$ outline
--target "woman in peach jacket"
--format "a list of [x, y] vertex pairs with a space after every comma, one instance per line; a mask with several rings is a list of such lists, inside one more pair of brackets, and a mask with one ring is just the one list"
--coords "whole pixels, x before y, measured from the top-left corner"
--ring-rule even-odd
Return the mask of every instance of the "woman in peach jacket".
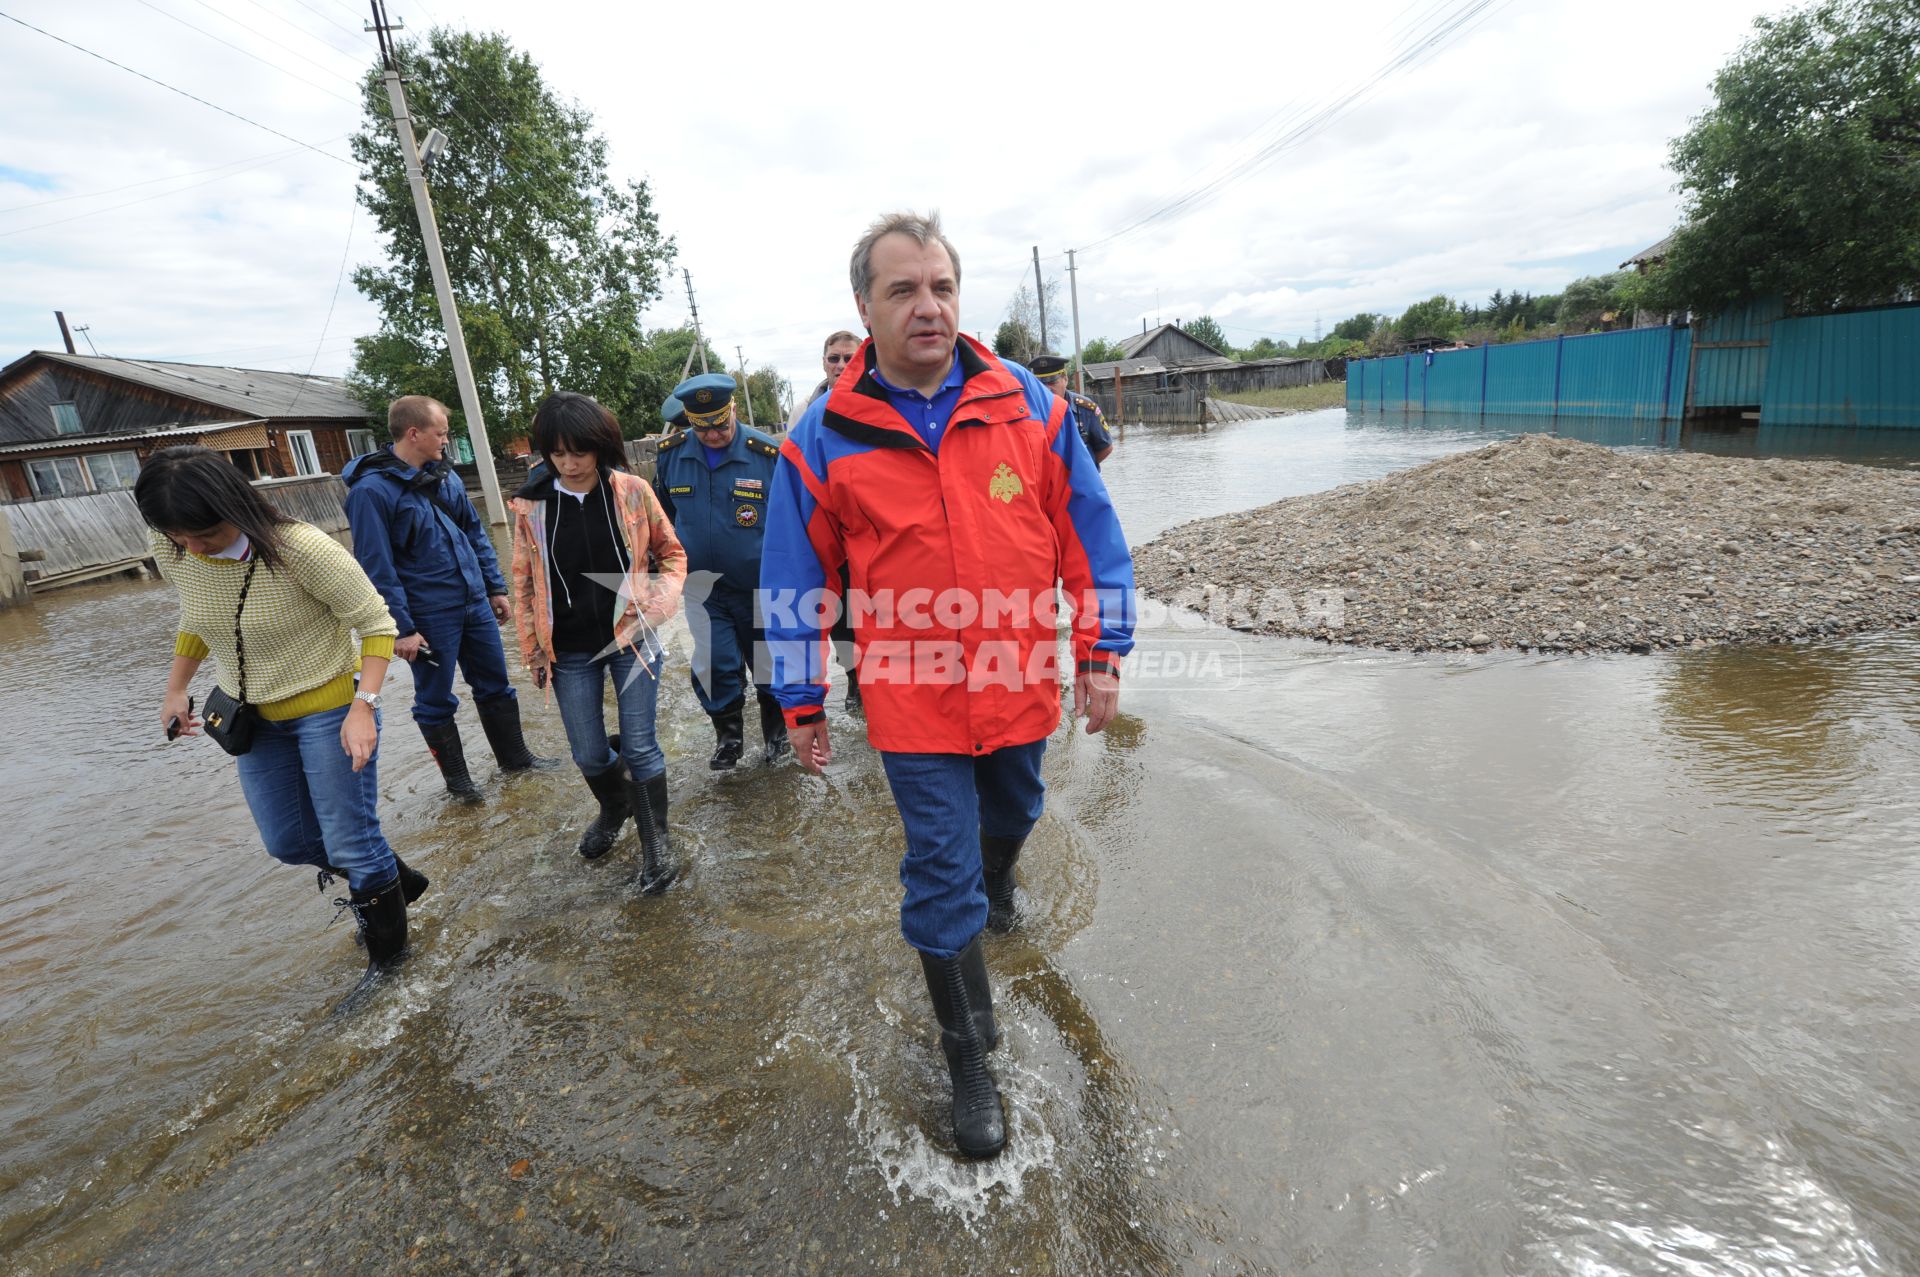
[[[677, 874], [667, 836], [668, 806], [664, 757], [656, 742], [655, 721], [664, 650], [655, 632], [678, 608], [687, 568], [686, 554], [649, 484], [627, 471], [618, 423], [609, 411], [589, 396], [558, 391], [538, 407], [531, 429], [534, 456], [544, 459], [510, 503], [515, 515], [511, 580], [512, 604], [523, 660], [538, 687], [552, 686], [573, 756], [601, 808], [579, 841], [579, 854], [592, 861], [610, 851], [628, 814], [634, 818], [644, 856], [639, 885], [646, 895], [662, 892]], [[604, 682], [612, 674], [618, 709], [618, 735], [609, 737], [604, 718]]]

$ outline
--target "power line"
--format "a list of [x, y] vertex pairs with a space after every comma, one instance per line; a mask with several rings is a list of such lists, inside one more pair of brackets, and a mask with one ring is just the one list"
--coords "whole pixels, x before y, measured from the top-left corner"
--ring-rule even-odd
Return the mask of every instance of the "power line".
[[[247, 0], [247, 2], [290, 29], [304, 36], [336, 56], [347, 58], [357, 64], [359, 60], [359, 53], [350, 53], [334, 43], [315, 34], [278, 11], [267, 6], [259, 0]], [[333, 22], [325, 14], [318, 14], [324, 21]], [[338, 28], [340, 24], [334, 24]]]
[[215, 172], [233, 167], [282, 157], [295, 153], [299, 148], [251, 157], [193, 171], [171, 174], [92, 192], [74, 194], [0, 209], [0, 215], [80, 199], [95, 198], [161, 182], [173, 181]]
[[[347, 76], [334, 67], [323, 64], [305, 55], [288, 45], [243, 22], [203, 0], [194, 0], [194, 2], [229, 23], [309, 64], [317, 69], [357, 86], [358, 82], [354, 77]], [[343, 53], [329, 45], [319, 42], [337, 57], [347, 57]], [[248, 0], [272, 16], [279, 18], [278, 14], [259, 5], [257, 0]], [[302, 29], [296, 26], [294, 30], [307, 35]]]
[[273, 135], [351, 167], [356, 167], [352, 161], [294, 137], [172, 85], [154, 78], [87, 48], [81, 46], [16, 17], [4, 11], [0, 11], [0, 17], [45, 36], [68, 47], [129, 73], [141, 79]]
[[357, 37], [362, 34], [360, 30], [346, 26], [322, 12], [304, 0], [294, 0], [294, 2], [323, 20], [352, 36]]
[[[357, 218], [358, 202], [357, 197], [351, 205], [349, 227], [338, 274], [330, 305], [305, 376], [311, 378], [313, 369], [317, 364], [334, 313], [350, 256], [355, 225]], [[296, 404], [305, 387], [305, 381], [296, 391], [292, 402]], [[291, 403], [286, 413], [291, 414]]]
[[156, 6], [149, 0], [136, 0], [143, 6], [203, 36], [237, 52], [336, 99], [351, 104], [351, 100], [284, 67], [216, 35]]

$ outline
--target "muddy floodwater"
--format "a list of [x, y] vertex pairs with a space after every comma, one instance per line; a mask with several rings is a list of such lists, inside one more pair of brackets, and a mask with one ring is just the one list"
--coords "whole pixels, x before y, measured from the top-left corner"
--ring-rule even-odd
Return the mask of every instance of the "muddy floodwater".
[[[917, 963], [897, 933], [899, 828], [877, 759], [831, 695], [838, 762], [819, 780], [790, 764], [714, 778], [680, 638], [661, 709], [683, 878], [663, 898], [638, 897], [633, 839], [592, 865], [571, 850], [592, 802], [571, 770], [487, 782], [484, 808], [449, 808], [411, 720], [405, 670], [392, 678], [379, 764], [388, 837], [434, 884], [413, 911], [414, 954], [397, 979], [342, 1009], [364, 959], [311, 878], [264, 856], [226, 757], [205, 740], [164, 746], [154, 725], [176, 608], [163, 584], [128, 582], [60, 591], [0, 619], [0, 792], [0, 1272], [1696, 1274], [1920, 1273], [1920, 638], [1908, 633], [1797, 646], [1606, 657], [1384, 655], [1203, 629], [1163, 611], [1140, 637], [1161, 662], [1123, 693], [1123, 717], [1102, 737], [1059, 732], [1047, 755], [1048, 809], [1022, 860], [1028, 928], [987, 942], [1006, 1042], [995, 1058], [1009, 1113], [1009, 1151], [985, 1165], [956, 1161], [947, 1128], [945, 1072]], [[1133, 543], [1175, 524], [1401, 469], [1538, 424], [1417, 423], [1330, 412], [1211, 428], [1128, 427], [1105, 471]], [[1813, 438], [1559, 424], [1602, 443], [1915, 463], [1920, 437]], [[535, 748], [565, 755], [557, 712], [523, 687]], [[460, 716], [480, 776], [492, 775], [470, 704]]]

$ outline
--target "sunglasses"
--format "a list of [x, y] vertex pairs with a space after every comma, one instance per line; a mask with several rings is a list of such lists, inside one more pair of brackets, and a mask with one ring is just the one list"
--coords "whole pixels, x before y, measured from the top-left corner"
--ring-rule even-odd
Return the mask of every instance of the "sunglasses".
[[825, 362], [831, 364], [844, 364], [850, 362], [853, 356], [851, 355], [838, 355], [830, 354], [825, 356]]
[[731, 429], [733, 423], [728, 422], [709, 425], [695, 425], [693, 428], [696, 433], [719, 433]]

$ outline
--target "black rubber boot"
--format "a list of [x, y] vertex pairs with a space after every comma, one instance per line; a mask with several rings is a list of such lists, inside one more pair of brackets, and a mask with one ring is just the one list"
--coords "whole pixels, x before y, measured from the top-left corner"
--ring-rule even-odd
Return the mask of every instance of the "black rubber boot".
[[734, 768], [738, 764], [744, 749], [743, 707], [736, 705], [733, 709], [710, 715], [716, 731], [717, 744], [709, 765], [711, 770], [726, 770]]
[[1015, 902], [1016, 881], [1013, 868], [1026, 839], [1000, 838], [982, 834], [980, 841], [984, 885], [988, 903], [987, 929], [1003, 934], [1014, 930], [1019, 920]]
[[367, 949], [369, 973], [395, 966], [405, 954], [408, 933], [406, 897], [401, 881], [397, 880], [374, 892], [351, 889], [349, 902]]
[[991, 1028], [992, 1018], [990, 986], [987, 979], [980, 937], [976, 935], [958, 955], [947, 960], [920, 954], [922, 966], [941, 1031], [941, 1045], [947, 1060], [953, 1089], [952, 1122], [958, 1151], [969, 1158], [990, 1158], [999, 1154], [1006, 1144], [1006, 1128], [999, 1090], [986, 1061], [992, 1047]]
[[499, 768], [510, 773], [558, 767], [558, 760], [535, 756], [524, 742], [518, 699], [512, 695], [474, 703], [476, 711]]
[[779, 704], [770, 693], [761, 690], [758, 694], [760, 722], [765, 748], [765, 761], [771, 765], [791, 751], [784, 716]]
[[583, 833], [577, 848], [579, 855], [588, 860], [598, 859], [611, 850], [630, 811], [624, 789], [627, 772], [624, 761], [616, 761], [613, 767], [602, 773], [584, 777], [599, 804], [599, 813]]
[[862, 712], [863, 702], [861, 689], [857, 673], [852, 670], [848, 670], [848, 686], [844, 707], [849, 713], [855, 713]]
[[637, 882], [643, 895], [659, 895], [677, 878], [678, 868], [673, 857], [666, 827], [666, 786], [664, 773], [644, 781], [627, 780], [625, 787], [629, 806], [642, 847], [643, 863]]
[[[407, 865], [396, 853], [394, 858], [406, 901], [411, 906], [430, 886], [430, 878]], [[329, 862], [319, 867], [317, 875], [318, 890], [324, 894], [337, 878], [343, 881], [347, 879], [346, 873]]]
[[420, 730], [444, 778], [448, 794], [462, 802], [476, 804], [484, 801], [482, 794], [472, 780], [467, 765], [457, 723], [451, 720], [441, 724], [420, 726]]

